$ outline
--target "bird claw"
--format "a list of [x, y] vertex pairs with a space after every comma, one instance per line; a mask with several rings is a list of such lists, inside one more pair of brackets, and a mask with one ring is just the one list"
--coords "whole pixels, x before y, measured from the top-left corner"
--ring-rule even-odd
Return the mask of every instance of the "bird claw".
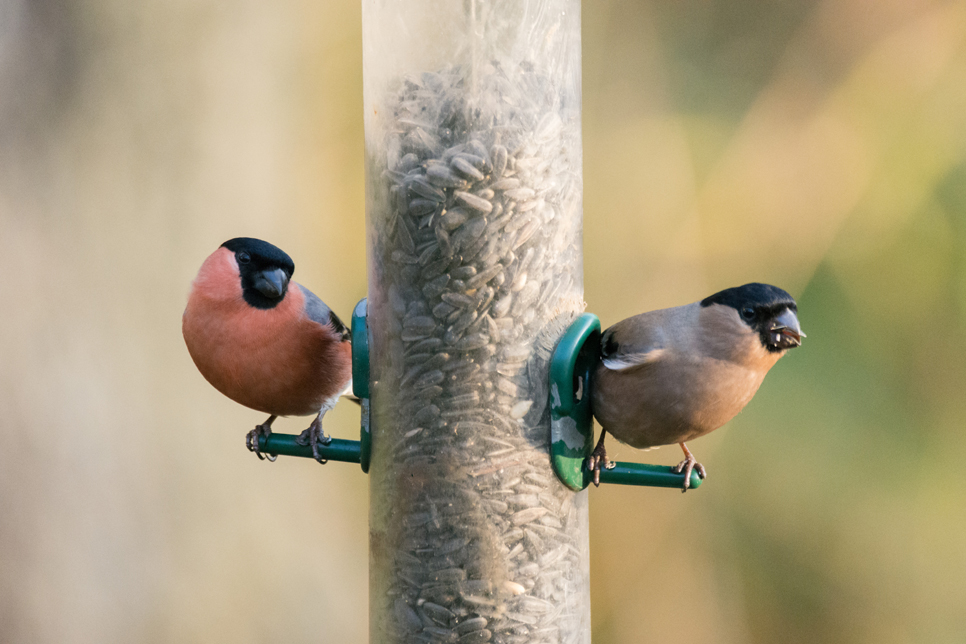
[[262, 424], [257, 426], [251, 431], [246, 434], [246, 446], [248, 450], [254, 452], [260, 460], [267, 460], [273, 463], [277, 458], [277, 454], [263, 454], [260, 449], [259, 444], [261, 435], [267, 437], [271, 435], [271, 423], [275, 418], [273, 415], [269, 420]]
[[314, 459], [321, 464], [327, 464], [327, 459], [321, 458], [318, 447], [320, 445], [329, 445], [332, 441], [332, 437], [325, 434], [322, 428], [321, 420], [321, 416], [315, 419], [306, 430], [301, 433], [295, 441], [301, 445], [311, 445]]
[[684, 473], [684, 479], [682, 493], [686, 492], [690, 487], [690, 479], [693, 470], [696, 470], [700, 479], [705, 479], [707, 475], [706, 468], [700, 463], [689, 453], [683, 461], [672, 468], [675, 473]]
[[587, 460], [587, 469], [593, 472], [593, 482], [595, 487], [599, 487], [600, 479], [600, 469], [612, 469], [617, 465], [609, 460], [606, 455], [606, 451], [603, 445], [603, 441], [601, 441], [592, 453]]

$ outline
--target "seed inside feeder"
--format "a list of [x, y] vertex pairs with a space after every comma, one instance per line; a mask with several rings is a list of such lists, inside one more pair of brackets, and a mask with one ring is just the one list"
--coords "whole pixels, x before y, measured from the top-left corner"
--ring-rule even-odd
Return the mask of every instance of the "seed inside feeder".
[[372, 415], [375, 445], [371, 475], [397, 481], [393, 498], [373, 501], [378, 524], [386, 526], [386, 558], [374, 589], [388, 604], [378, 641], [531, 642], [563, 642], [565, 634], [579, 632], [584, 614], [586, 544], [579, 540], [587, 509], [550, 472], [547, 364], [554, 343], [580, 306], [582, 295], [579, 106], [534, 65], [493, 62], [474, 70], [472, 92], [469, 70], [454, 66], [401, 79], [386, 112], [392, 122], [370, 169], [373, 274], [380, 280], [370, 291], [369, 315], [374, 356]]

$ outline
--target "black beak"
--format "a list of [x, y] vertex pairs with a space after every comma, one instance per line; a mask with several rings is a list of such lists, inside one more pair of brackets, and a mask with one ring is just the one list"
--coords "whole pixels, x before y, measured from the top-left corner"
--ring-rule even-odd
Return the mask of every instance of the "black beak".
[[285, 292], [289, 279], [288, 275], [280, 268], [262, 271], [256, 274], [253, 285], [256, 290], [267, 298], [276, 299], [282, 296]]
[[801, 338], [807, 337], [802, 331], [797, 317], [794, 311], [790, 309], [785, 309], [782, 313], [774, 318], [769, 325], [768, 329], [769, 339], [773, 345], [785, 349], [801, 345]]

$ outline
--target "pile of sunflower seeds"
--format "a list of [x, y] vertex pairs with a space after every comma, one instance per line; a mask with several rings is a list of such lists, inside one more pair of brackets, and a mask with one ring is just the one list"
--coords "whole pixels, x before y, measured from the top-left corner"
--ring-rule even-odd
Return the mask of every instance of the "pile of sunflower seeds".
[[546, 78], [524, 65], [508, 70], [495, 63], [477, 72], [470, 89], [468, 75], [456, 67], [403, 80], [392, 108], [392, 128], [379, 153], [369, 158], [371, 275], [369, 314], [373, 350], [372, 591], [383, 609], [374, 611], [375, 642], [533, 643], [589, 642], [586, 493], [574, 494], [556, 480], [549, 463], [548, 359], [557, 339], [582, 306], [581, 219], [581, 164], [578, 97], [562, 97]]

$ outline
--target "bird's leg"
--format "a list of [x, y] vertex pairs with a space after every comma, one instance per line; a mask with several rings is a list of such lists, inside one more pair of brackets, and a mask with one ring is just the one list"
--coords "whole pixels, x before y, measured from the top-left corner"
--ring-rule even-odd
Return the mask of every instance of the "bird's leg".
[[600, 473], [601, 468], [612, 469], [615, 465], [607, 458], [604, 443], [606, 434], [606, 430], [602, 428], [600, 437], [595, 448], [587, 461], [587, 468], [593, 472], [593, 481], [595, 486], [599, 487]]
[[696, 469], [700, 478], [705, 479], [707, 475], [705, 467], [697, 461], [684, 442], [681, 442], [680, 445], [685, 455], [685, 459], [680, 463], [671, 469], [677, 473], [684, 472], [684, 480], [682, 492], [686, 492], [690, 486], [690, 478], [692, 471]]
[[332, 399], [326, 401], [316, 418], [312, 422], [309, 427], [300, 434], [296, 441], [299, 445], [311, 445], [314, 459], [322, 464], [328, 463], [326, 459], [321, 458], [318, 448], [319, 444], [327, 445], [333, 441], [331, 437], [326, 435], [323, 430], [322, 423], [323, 418], [327, 411], [333, 408], [338, 401], [339, 395], [335, 395]]
[[298, 444], [311, 446], [314, 459], [321, 464], [327, 463], [327, 460], [322, 458], [319, 453], [319, 444], [326, 445], [332, 442], [332, 437], [325, 435], [322, 425], [323, 411], [315, 418], [307, 429], [302, 432], [296, 440]]
[[246, 445], [249, 450], [255, 453], [260, 460], [267, 460], [274, 463], [278, 455], [267, 454], [263, 455], [260, 450], [259, 445], [259, 438], [262, 436], [268, 437], [271, 433], [271, 426], [277, 417], [276, 415], [272, 415], [262, 424], [256, 426], [254, 430], [250, 431], [246, 436]]

